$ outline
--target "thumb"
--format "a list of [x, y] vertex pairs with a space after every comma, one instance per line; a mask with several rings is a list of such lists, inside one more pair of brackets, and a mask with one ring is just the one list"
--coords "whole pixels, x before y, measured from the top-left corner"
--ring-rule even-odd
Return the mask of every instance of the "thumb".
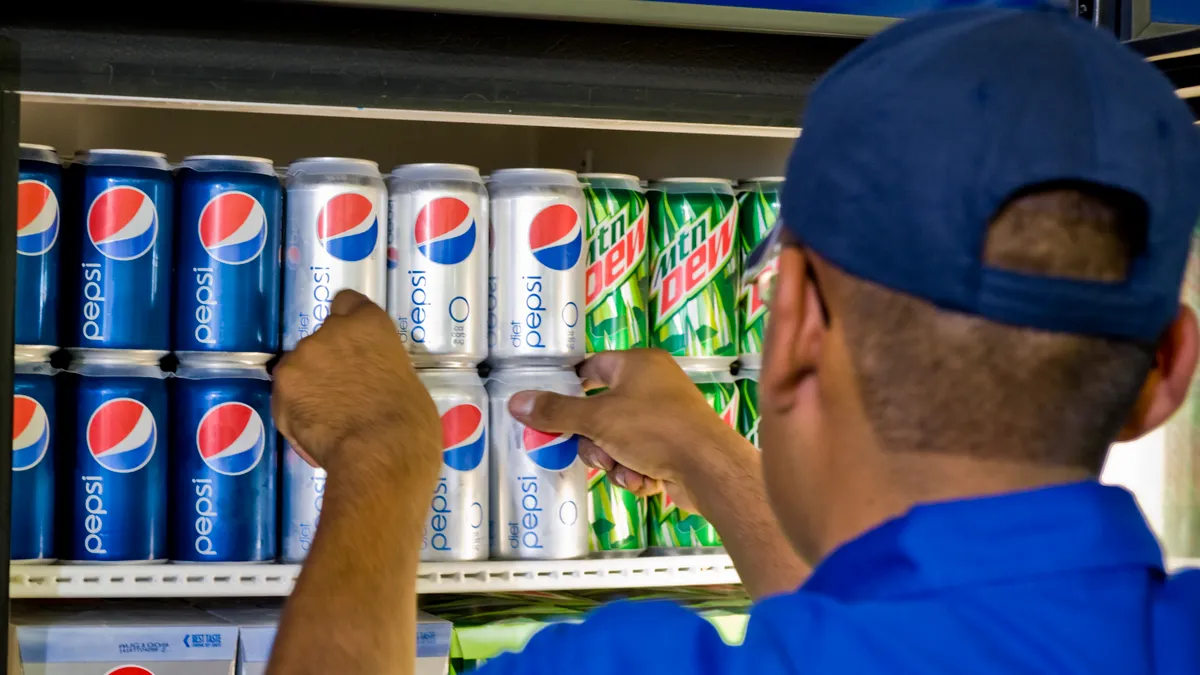
[[525, 391], [514, 394], [509, 401], [509, 411], [516, 420], [531, 428], [546, 432], [581, 434], [596, 441], [594, 434], [596, 427], [593, 420], [602, 419], [599, 409], [602, 404], [603, 396], [587, 398], [563, 395], [551, 392], [533, 391]]
[[337, 293], [330, 307], [330, 314], [335, 315], [350, 315], [360, 307], [372, 303], [372, 301], [364, 295], [356, 291], [348, 289], [343, 289]]

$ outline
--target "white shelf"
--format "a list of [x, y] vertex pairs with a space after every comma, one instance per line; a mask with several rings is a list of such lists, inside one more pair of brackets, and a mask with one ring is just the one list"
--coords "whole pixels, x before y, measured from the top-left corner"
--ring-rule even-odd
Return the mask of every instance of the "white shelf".
[[[418, 593], [456, 593], [602, 589], [727, 584], [740, 582], [727, 555], [696, 555], [602, 560], [598, 559], [566, 561], [497, 561], [421, 564], [418, 576]], [[243, 597], [288, 595], [301, 568], [297, 565], [16, 565], [10, 567], [10, 597], [15, 598]]]

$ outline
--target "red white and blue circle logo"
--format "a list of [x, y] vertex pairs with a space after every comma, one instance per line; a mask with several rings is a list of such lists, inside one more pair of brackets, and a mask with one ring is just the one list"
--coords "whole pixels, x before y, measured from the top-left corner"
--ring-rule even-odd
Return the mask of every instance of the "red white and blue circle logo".
[[157, 431], [154, 416], [144, 403], [130, 398], [117, 398], [101, 404], [92, 415], [87, 426], [87, 446], [94, 460], [105, 469], [119, 473], [129, 473], [139, 470], [149, 462], [155, 453]]
[[317, 233], [319, 241], [329, 254], [340, 260], [351, 262], [361, 261], [373, 253], [378, 242], [379, 234], [378, 218], [374, 204], [368, 197], [359, 193], [348, 192], [331, 197], [321, 209], [317, 217]]
[[446, 466], [459, 471], [470, 471], [476, 468], [482, 460], [486, 445], [486, 432], [481, 409], [471, 404], [461, 404], [446, 411], [441, 417], [444, 450], [443, 457]]
[[433, 262], [445, 265], [454, 265], [466, 260], [474, 249], [476, 240], [476, 225], [469, 206], [462, 200], [452, 197], [440, 197], [432, 200], [422, 207], [416, 218], [414, 230], [415, 243], [423, 255]]
[[215, 472], [229, 476], [245, 474], [255, 468], [263, 455], [265, 446], [265, 430], [260, 415], [251, 407], [241, 402], [228, 402], [212, 407], [202, 418], [197, 430], [197, 448], [204, 463]]
[[221, 263], [239, 265], [255, 260], [264, 248], [268, 230], [265, 211], [258, 200], [245, 192], [231, 191], [216, 195], [207, 203], [201, 212], [198, 224], [200, 242], [211, 257]]
[[159, 222], [159, 217], [156, 206], [151, 198], [140, 189], [130, 186], [116, 186], [103, 191], [92, 202], [88, 210], [87, 219], [88, 236], [97, 250], [108, 258], [125, 261], [139, 258], [152, 248], [156, 239]]
[[529, 428], [525, 428], [523, 432], [523, 442], [527, 455], [535, 464], [544, 469], [555, 471], [560, 471], [569, 467], [578, 455], [578, 436], [571, 434], [548, 433]]
[[105, 673], [105, 675], [155, 675], [153, 672], [143, 667], [136, 665], [121, 665]]
[[49, 421], [44, 408], [36, 399], [23, 395], [14, 395], [13, 401], [14, 405], [12, 456], [12, 470], [17, 471], [28, 470], [38, 465], [44, 457], [49, 446], [50, 434]]
[[45, 183], [34, 180], [19, 181], [18, 188], [17, 253], [28, 256], [36, 256], [44, 254], [52, 248], [56, 240], [60, 225], [60, 217], [58, 200], [52, 189]]
[[530, 225], [529, 242], [532, 253], [540, 264], [558, 271], [565, 271], [574, 267], [578, 262], [582, 249], [582, 229], [579, 216], [575, 209], [565, 204], [555, 204], [545, 208], [536, 215]]

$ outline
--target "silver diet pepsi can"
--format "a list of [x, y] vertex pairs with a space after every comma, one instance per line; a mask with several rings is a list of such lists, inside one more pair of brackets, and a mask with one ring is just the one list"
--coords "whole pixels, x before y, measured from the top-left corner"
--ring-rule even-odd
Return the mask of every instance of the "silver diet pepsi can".
[[386, 307], [386, 276], [385, 225], [387, 193], [376, 163], [366, 160], [339, 158], [308, 158], [295, 161], [289, 166], [286, 181], [286, 231], [282, 344], [284, 350], [292, 350], [298, 341], [318, 329], [329, 315], [330, 305], [339, 290], [352, 289], [362, 293], [381, 307]]
[[562, 366], [576, 363], [584, 357], [583, 309], [585, 300], [582, 219], [586, 209], [582, 189], [575, 172], [549, 169], [503, 169], [490, 175], [491, 218], [494, 242], [490, 263], [489, 288], [489, 359], [493, 364]]
[[554, 368], [514, 368], [493, 371], [487, 385], [490, 402], [491, 456], [491, 557], [505, 559], [568, 559], [585, 557], [589, 552], [587, 502], [588, 497], [586, 467], [578, 457], [579, 437], [568, 434], [547, 433], [526, 427], [512, 418], [507, 409], [509, 397], [522, 390], [550, 391], [582, 397], [583, 390], [574, 371]]
[[283, 563], [300, 563], [305, 559], [312, 545], [323, 506], [327, 474], [325, 470], [310, 465], [284, 440], [282, 488], [282, 516], [283, 526], [282, 535]]
[[485, 560], [488, 556], [488, 495], [487, 426], [488, 415], [487, 394], [475, 370], [431, 369], [417, 372], [437, 407], [441, 418], [443, 445], [441, 472], [432, 497], [430, 510], [425, 521], [421, 551], [421, 561]]
[[412, 164], [395, 167], [389, 181], [388, 258], [388, 311], [417, 367], [473, 367], [487, 358], [486, 321], [489, 216], [487, 195], [476, 167], [451, 164]]

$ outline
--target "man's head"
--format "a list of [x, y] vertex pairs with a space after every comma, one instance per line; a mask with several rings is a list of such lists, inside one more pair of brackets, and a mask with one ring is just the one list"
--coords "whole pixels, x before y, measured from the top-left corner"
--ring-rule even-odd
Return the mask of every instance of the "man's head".
[[[823, 557], [831, 547], [918, 501], [995, 493], [1098, 475], [1110, 442], [1136, 437], [1162, 423], [1183, 401], [1195, 367], [1198, 338], [1194, 316], [1178, 304], [1180, 279], [1200, 201], [1183, 191], [1200, 179], [1200, 144], [1181, 105], [1152, 69], [1067, 16], [976, 10], [933, 16], [889, 32], [850, 56], [815, 93], [804, 133], [793, 155], [783, 197], [784, 243], [775, 282], [760, 391], [765, 471], [773, 504], [794, 543], [810, 558]], [[1074, 81], [1095, 76], [1071, 59], [1096, 59], [1114, 66], [1103, 74], [1121, 83], [1142, 72], [1137, 105], [1112, 105], [1110, 87]], [[1021, 54], [986, 53], [997, 43], [1007, 44], [1015, 30], [1022, 37]], [[1084, 129], [1055, 115], [1064, 107], [1089, 120]], [[1105, 133], [1117, 134], [1114, 148], [1099, 147]], [[1130, 149], [1149, 141], [1160, 155]], [[815, 165], [820, 152], [843, 155]]]

